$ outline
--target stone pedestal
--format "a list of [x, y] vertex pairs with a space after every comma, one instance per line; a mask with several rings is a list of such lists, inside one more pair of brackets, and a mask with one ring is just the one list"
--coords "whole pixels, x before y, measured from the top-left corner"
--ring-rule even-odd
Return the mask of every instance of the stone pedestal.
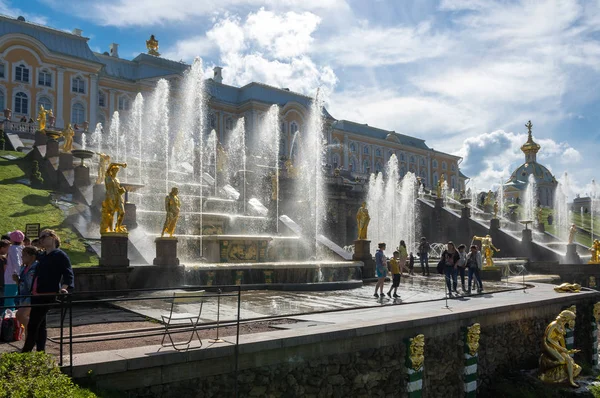
[[99, 266], [116, 267], [125, 267], [129, 266], [128, 251], [128, 234], [118, 233], [107, 233], [101, 235], [101, 256], [99, 260]]
[[92, 206], [95, 207], [100, 208], [103, 201], [105, 197], [106, 192], [105, 185], [103, 184], [95, 184], [93, 187], [93, 193]]
[[46, 158], [56, 157], [59, 156], [59, 143], [57, 140], [53, 139], [48, 139], [46, 145]]
[[156, 257], [153, 262], [154, 265], [165, 266], [171, 267], [178, 266], [180, 262], [177, 256], [177, 247], [178, 239], [175, 237], [164, 237], [155, 239], [156, 249]]
[[38, 130], [38, 131], [35, 132], [35, 139], [34, 146], [46, 145], [48, 140], [48, 137], [42, 132]]
[[59, 161], [58, 170], [64, 171], [65, 170], [69, 170], [73, 169], [73, 160], [74, 158], [71, 152], [61, 152], [59, 155]]
[[576, 245], [571, 243], [572, 244], [567, 244], [567, 250], [565, 258], [566, 263], [569, 264], [580, 264], [581, 260], [579, 254], [578, 254], [576, 249]]
[[[502, 268], [497, 266], [484, 266], [480, 273], [483, 281], [500, 281], [502, 278]], [[482, 260], [485, 261], [485, 259]]]
[[435, 207], [436, 209], [440, 209], [443, 208], [444, 201], [443, 198], [435, 198]]
[[132, 203], [126, 203], [124, 204], [125, 214], [123, 224], [129, 229], [133, 229], [137, 228], [136, 205]]
[[490, 224], [490, 230], [499, 230], [500, 228], [500, 220], [496, 218], [492, 218]]
[[471, 216], [471, 209], [468, 207], [463, 207], [461, 210], [461, 218], [465, 219], [469, 219]]
[[88, 167], [86, 166], [80, 166], [82, 165], [75, 167], [74, 172], [74, 185], [77, 187], [81, 187], [85, 186], [90, 185], [90, 171]]
[[363, 268], [362, 275], [364, 279], [369, 278], [375, 278], [375, 263], [372, 256], [370, 252], [370, 240], [354, 240], [354, 246], [353, 261], [362, 261], [364, 264]]
[[532, 235], [532, 230], [528, 229], [524, 229], [523, 231], [522, 229], [522, 242], [530, 243], [533, 240]]

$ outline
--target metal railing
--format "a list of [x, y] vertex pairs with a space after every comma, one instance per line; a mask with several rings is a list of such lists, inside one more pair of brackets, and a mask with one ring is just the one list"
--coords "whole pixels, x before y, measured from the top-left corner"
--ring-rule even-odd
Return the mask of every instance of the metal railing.
[[[228, 342], [234, 344], [234, 356], [235, 396], [238, 396], [239, 346], [241, 306], [241, 285], [225, 285], [221, 286], [188, 286], [168, 288], [138, 289], [85, 292], [76, 292], [55, 295], [56, 301], [51, 303], [21, 305], [16, 308], [49, 307], [60, 310], [60, 336], [56, 337], [51, 337], [47, 339], [59, 346], [58, 366], [73, 376], [73, 345], [77, 344], [113, 341], [165, 335], [165, 325], [135, 329], [120, 330], [92, 333], [77, 336], [73, 334], [73, 308], [79, 306], [103, 304], [112, 306], [119, 302], [148, 301], [174, 301], [174, 294], [167, 295], [149, 296], [148, 293], [169, 292], [176, 290], [192, 291], [197, 290], [202, 290], [206, 292], [196, 295], [186, 295], [184, 299], [196, 298], [206, 300], [215, 299], [217, 303], [217, 321], [202, 322], [197, 325], [196, 330], [216, 329], [216, 338], [208, 341], [212, 343], [221, 343], [226, 341], [219, 339], [219, 327], [236, 326], [235, 342]], [[235, 319], [220, 320], [220, 307], [221, 299], [226, 297], [235, 297], [237, 301], [237, 314]], [[169, 326], [169, 333], [192, 332], [195, 326], [188, 324]], [[29, 298], [34, 297], [30, 295], [21, 295], [17, 296], [5, 296], [1, 299]], [[64, 364], [65, 348], [69, 351], [69, 364]], [[0, 309], [0, 314], [4, 314], [5, 310], [16, 307], [3, 305]], [[65, 337], [65, 328], [68, 328], [68, 333]], [[167, 346], [161, 345], [161, 349]]]

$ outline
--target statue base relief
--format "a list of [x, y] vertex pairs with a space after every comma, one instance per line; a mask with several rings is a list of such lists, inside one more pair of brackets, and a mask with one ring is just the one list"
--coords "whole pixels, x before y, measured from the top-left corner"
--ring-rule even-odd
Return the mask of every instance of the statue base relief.
[[73, 169], [73, 160], [74, 158], [72, 153], [68, 152], [61, 152], [59, 155], [59, 161], [58, 170], [62, 171], [69, 170]]
[[39, 130], [38, 130], [35, 132], [35, 136], [34, 147], [38, 146], [45, 145], [47, 144], [48, 138], [45, 134], [45, 133]]
[[59, 156], [59, 143], [57, 140], [53, 139], [48, 139], [46, 145], [46, 153], [45, 158], [50, 158]]
[[352, 258], [355, 261], [360, 261], [364, 262], [362, 276], [364, 278], [371, 278], [375, 277], [375, 263], [373, 258], [370, 252], [370, 248], [371, 240], [365, 240], [361, 239], [354, 241], [354, 252]]
[[125, 267], [129, 266], [128, 251], [128, 243], [129, 241], [127, 233], [114, 233], [109, 232], [101, 234], [101, 256], [99, 260], [99, 266], [116, 267]]
[[74, 168], [74, 185], [78, 187], [82, 187], [90, 185], [90, 171], [88, 167], [86, 166], [81, 166], [81, 165]]
[[178, 266], [180, 262], [177, 256], [177, 249], [178, 239], [175, 237], [160, 237], [155, 239], [156, 249], [156, 257], [153, 261], [153, 265], [173, 267]]
[[580, 264], [581, 260], [579, 254], [577, 253], [576, 246], [574, 243], [569, 243], [571, 244], [567, 244], [567, 250], [565, 258], [566, 263], [569, 264]]

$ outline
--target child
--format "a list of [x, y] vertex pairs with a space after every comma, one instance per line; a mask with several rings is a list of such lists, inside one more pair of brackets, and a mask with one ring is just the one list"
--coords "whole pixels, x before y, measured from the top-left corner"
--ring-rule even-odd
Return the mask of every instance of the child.
[[400, 253], [398, 251], [394, 251], [393, 256], [390, 260], [390, 270], [393, 276], [393, 281], [392, 285], [386, 295], [391, 298], [392, 297], [391, 293], [393, 288], [394, 292], [393, 297], [397, 298], [401, 297], [397, 295], [397, 289], [398, 289], [401, 277], [401, 272], [399, 262], [399, 257]]
[[[32, 294], [33, 281], [36, 269], [38, 252], [37, 248], [31, 246], [23, 248], [22, 259], [23, 264], [19, 275], [15, 274], [13, 276], [14, 281], [18, 284], [19, 295], [28, 296]], [[31, 307], [25, 307], [31, 304], [31, 297], [23, 297], [15, 299], [15, 304], [19, 307], [16, 314], [16, 318], [24, 327], [26, 331], [29, 320], [29, 316], [31, 311]]]
[[410, 252], [409, 257], [409, 275], [414, 275], [414, 264], [415, 258], [412, 252]]

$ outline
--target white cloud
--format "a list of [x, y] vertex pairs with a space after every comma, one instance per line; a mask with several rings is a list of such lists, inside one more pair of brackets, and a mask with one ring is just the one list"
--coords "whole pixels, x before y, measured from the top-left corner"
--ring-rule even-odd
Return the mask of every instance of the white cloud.
[[124, 27], [129, 26], [152, 26], [158, 24], [189, 22], [194, 22], [200, 17], [210, 17], [218, 13], [225, 13], [235, 9], [241, 10], [246, 9], [255, 9], [261, 6], [266, 6], [275, 10], [344, 10], [348, 8], [345, 0], [200, 0], [146, 0], [142, 3], [138, 0], [108, 0], [101, 2], [93, 0], [82, 0], [75, 2], [68, 0], [43, 0], [56, 9], [67, 9], [83, 18], [91, 20], [98, 24]]
[[45, 25], [48, 23], [48, 18], [45, 16], [25, 11], [22, 9], [11, 4], [11, 0], [0, 0], [0, 14], [6, 15], [12, 17], [23, 16], [27, 21]]
[[216, 44], [204, 35], [200, 35], [184, 39], [176, 42], [175, 45], [162, 54], [162, 57], [174, 60], [191, 60], [197, 56], [205, 57], [213, 53], [217, 50]]
[[578, 163], [582, 160], [581, 154], [576, 150], [573, 148], [567, 148], [564, 152], [561, 158], [561, 162], [566, 165], [574, 165]]

